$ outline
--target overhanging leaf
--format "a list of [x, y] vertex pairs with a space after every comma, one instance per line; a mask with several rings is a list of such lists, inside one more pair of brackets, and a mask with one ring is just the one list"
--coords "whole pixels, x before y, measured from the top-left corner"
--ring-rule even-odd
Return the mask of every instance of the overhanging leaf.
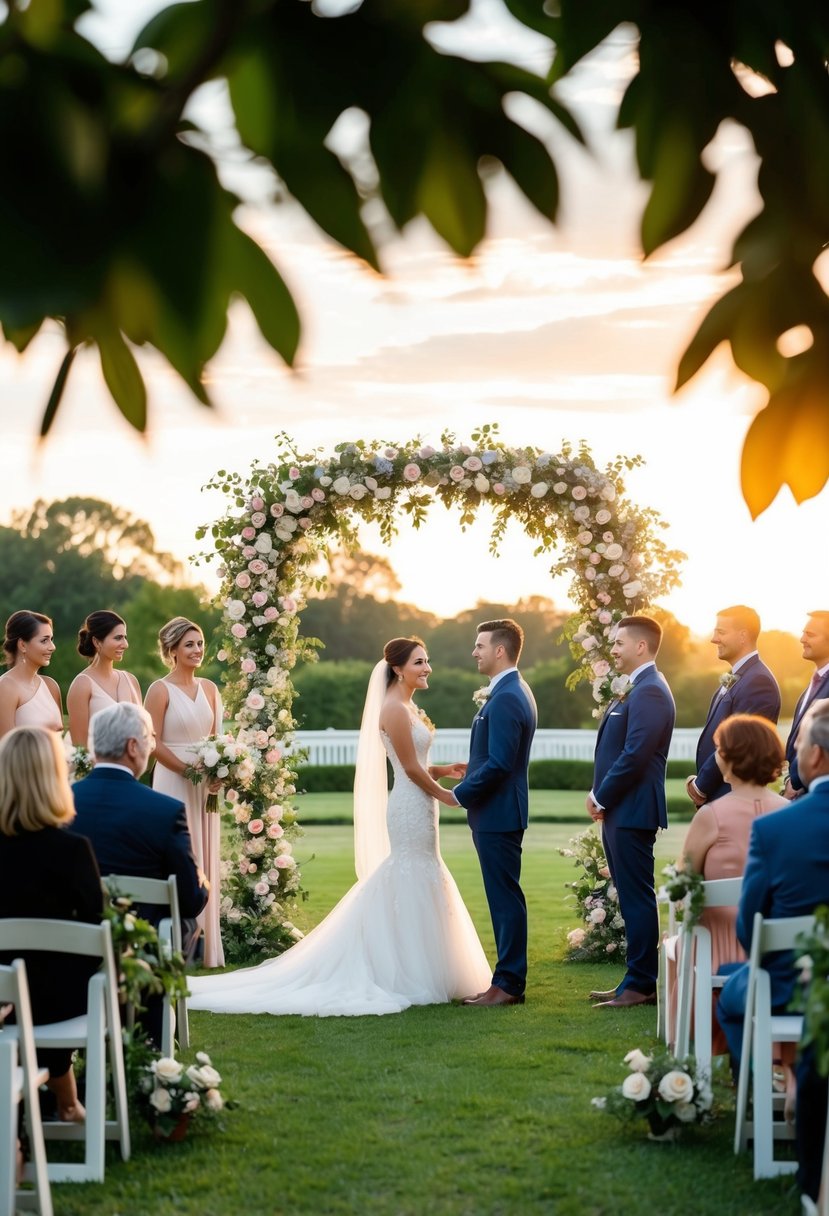
[[112, 396], [127, 421], [142, 434], [146, 428], [146, 388], [134, 357], [119, 331], [106, 323], [96, 328], [95, 336], [98, 344], [103, 375]]

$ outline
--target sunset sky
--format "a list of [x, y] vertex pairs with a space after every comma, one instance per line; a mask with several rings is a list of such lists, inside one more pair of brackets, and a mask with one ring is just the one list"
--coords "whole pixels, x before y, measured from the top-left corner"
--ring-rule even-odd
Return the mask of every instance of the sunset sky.
[[[299, 371], [291, 374], [263, 344], [244, 305], [235, 307], [228, 338], [209, 375], [218, 409], [213, 415], [198, 405], [159, 358], [139, 354], [150, 390], [151, 430], [142, 443], [119, 418], [103, 387], [95, 356], [78, 359], [53, 435], [42, 450], [35, 449], [37, 425], [62, 354], [61, 336], [44, 332], [22, 360], [3, 347], [0, 362], [6, 441], [19, 455], [0, 482], [0, 521], [35, 499], [80, 494], [106, 498], [149, 520], [160, 544], [184, 558], [195, 550], [194, 530], [223, 507], [200, 488], [219, 467], [245, 470], [254, 458], [270, 459], [276, 431], [286, 430], [307, 448], [355, 438], [403, 440], [417, 433], [433, 444], [448, 425], [464, 440], [478, 422], [498, 421], [504, 442], [557, 450], [563, 440], [587, 440], [600, 463], [620, 453], [644, 455], [648, 464], [628, 481], [633, 500], [656, 508], [670, 525], [667, 541], [688, 554], [681, 588], [666, 605], [698, 633], [708, 632], [717, 608], [740, 600], [757, 606], [766, 626], [799, 632], [806, 610], [829, 606], [815, 541], [826, 516], [827, 492], [798, 509], [786, 490], [756, 524], [751, 522], [738, 488], [741, 441], [764, 392], [734, 370], [724, 349], [677, 398], [670, 391], [678, 355], [710, 302], [729, 285], [723, 270], [733, 236], [757, 207], [753, 149], [739, 128], [723, 128], [708, 152], [710, 167], [722, 168], [713, 201], [687, 237], [642, 263], [636, 230], [645, 192], [634, 176], [629, 136], [612, 132], [614, 105], [632, 69], [631, 42], [622, 32], [560, 90], [583, 123], [595, 154], [587, 155], [557, 131], [549, 132], [565, 185], [559, 226], [544, 223], [503, 175], [492, 187], [489, 236], [474, 260], [462, 264], [419, 222], [384, 250], [385, 277], [377, 276], [327, 240], [294, 205], [269, 203], [270, 179], [260, 170], [248, 170], [230, 146], [223, 168], [224, 180], [250, 200], [239, 217], [279, 265], [300, 305], [305, 327]], [[500, 561], [488, 557], [486, 529], [462, 537], [455, 518], [437, 506], [421, 535], [402, 535], [388, 555], [403, 584], [403, 598], [448, 616], [477, 598], [516, 598], [525, 593], [564, 596], [520, 532], [510, 534]], [[543, 71], [548, 51], [543, 40], [518, 34], [499, 14], [497, 0], [482, 0], [463, 37], [469, 54], [498, 54]], [[155, 4], [121, 6], [110, 0], [88, 29], [107, 53], [120, 57]], [[225, 108], [220, 88], [205, 90], [197, 109], [224, 145]], [[355, 126], [345, 122], [336, 138], [355, 139]], [[380, 552], [380, 540], [367, 531], [365, 545]], [[519, 117], [540, 131], [534, 111]]]

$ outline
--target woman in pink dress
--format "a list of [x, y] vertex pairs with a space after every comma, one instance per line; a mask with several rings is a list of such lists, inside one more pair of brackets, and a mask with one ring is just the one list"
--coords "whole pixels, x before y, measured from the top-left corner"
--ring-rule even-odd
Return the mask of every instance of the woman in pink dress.
[[156, 735], [156, 764], [153, 776], [153, 788], [184, 802], [195, 859], [210, 884], [210, 898], [198, 920], [204, 932], [203, 962], [206, 967], [219, 967], [225, 964], [219, 924], [220, 896], [220, 815], [204, 810], [208, 794], [218, 792], [221, 783], [204, 781], [197, 786], [184, 776], [185, 770], [194, 762], [196, 746], [204, 737], [221, 733], [223, 714], [220, 695], [215, 683], [196, 675], [204, 657], [204, 637], [199, 626], [183, 617], [176, 617], [159, 630], [159, 646], [162, 658], [171, 669], [170, 674], [152, 684], [147, 694], [145, 705], [152, 718]]
[[57, 731], [63, 730], [63, 716], [60, 690], [55, 680], [40, 673], [49, 663], [56, 647], [53, 638], [52, 622], [47, 616], [27, 609], [13, 613], [6, 622], [4, 644], [5, 660], [10, 669], [0, 678], [0, 738], [16, 726], [38, 726]]
[[135, 676], [123, 670], [115, 671], [114, 664], [122, 660], [128, 645], [126, 624], [118, 614], [107, 609], [90, 613], [79, 631], [77, 647], [79, 654], [89, 660], [88, 668], [73, 679], [67, 697], [70, 734], [73, 744], [87, 746], [90, 720], [94, 713], [120, 702], [131, 702], [140, 706], [142, 702], [140, 686]]
[[[703, 874], [705, 880], [739, 877], [744, 873], [752, 824], [756, 817], [788, 805], [786, 799], [768, 789], [767, 785], [779, 777], [784, 763], [783, 745], [773, 724], [757, 715], [736, 714], [724, 720], [715, 732], [716, 760], [725, 780], [731, 787], [730, 792], [710, 803], [704, 804], [696, 813], [687, 833], [683, 848], [684, 867]], [[723, 964], [745, 961], [746, 956], [736, 936], [737, 908], [709, 908], [702, 913], [700, 922], [711, 934], [712, 973], [716, 974]], [[719, 1024], [714, 1020], [713, 1054], [721, 1054], [727, 1050]]]

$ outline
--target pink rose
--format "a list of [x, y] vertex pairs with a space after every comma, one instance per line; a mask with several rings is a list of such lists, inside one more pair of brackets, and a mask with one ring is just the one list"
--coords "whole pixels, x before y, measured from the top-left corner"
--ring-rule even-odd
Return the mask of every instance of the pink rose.
[[266, 592], [258, 591], [253, 594], [252, 599], [253, 605], [257, 608], [263, 607], [267, 602], [268, 597]]
[[403, 479], [409, 482], [415, 482], [421, 477], [421, 469], [416, 463], [408, 463], [403, 470]]
[[321, 502], [325, 501], [325, 494], [323, 490], [317, 487], [314, 487], [311, 492], [311, 498], [316, 502]]
[[256, 670], [256, 664], [254, 660], [246, 657], [240, 664], [241, 671], [245, 674], [253, 674]]
[[257, 872], [258, 868], [257, 864], [253, 863], [249, 863], [248, 868], [248, 874], [254, 874]]
[[299, 479], [300, 475], [300, 470], [294, 466], [289, 469], [288, 475], [291, 480], [295, 480]]
[[256, 557], [257, 551], [253, 546], [247, 545], [242, 548], [242, 555], [247, 559], [251, 559]]
[[257, 558], [250, 561], [248, 568], [251, 573], [258, 576], [265, 573], [268, 568], [267, 564], [260, 559]]
[[265, 761], [270, 765], [276, 765], [281, 761], [282, 754], [279, 748], [273, 748], [268, 751], [265, 756]]
[[259, 880], [254, 887], [254, 893], [260, 896], [266, 896], [269, 892], [269, 886], [267, 882]]
[[314, 501], [313, 497], [309, 495], [306, 495], [301, 498], [301, 505], [305, 510], [309, 509], [313, 505]]
[[247, 525], [246, 527], [242, 529], [241, 535], [243, 539], [247, 540], [251, 540], [255, 538], [256, 534], [256, 529]]
[[450, 467], [449, 476], [452, 481], [459, 482], [465, 477], [464, 469], [460, 466], [456, 465], [451, 468]]
[[261, 512], [264, 508], [264, 500], [260, 497], [254, 497], [251, 501], [251, 509], [256, 512]]
[[480, 471], [482, 468], [482, 462], [477, 456], [470, 456], [462, 463], [467, 470], [474, 472]]
[[586, 488], [580, 485], [575, 485], [571, 491], [573, 499], [580, 501], [586, 498], [587, 494]]
[[256, 511], [251, 516], [251, 523], [255, 528], [260, 528], [266, 523], [266, 515], [261, 511]]
[[250, 820], [248, 827], [249, 832], [253, 835], [261, 834], [264, 828], [264, 821], [260, 818]]
[[270, 513], [273, 518], [280, 518], [284, 513], [284, 506], [280, 503], [273, 503], [270, 508]]
[[292, 857], [282, 854], [275, 859], [275, 866], [279, 869], [283, 869], [292, 868], [295, 864]]
[[258, 712], [264, 708], [265, 702], [264, 698], [258, 691], [253, 691], [246, 697], [246, 705], [253, 711]]
[[241, 859], [238, 864], [238, 869], [241, 875], [247, 874], [249, 870], [250, 866], [249, 862], [245, 859]]
[[296, 613], [297, 609], [297, 602], [291, 595], [281, 597], [280, 602], [284, 611], [287, 613], [292, 614]]
[[224, 796], [227, 801], [234, 803], [238, 801], [239, 796], [238, 791], [232, 788], [225, 790]]
[[505, 488], [504, 484], [499, 482], [500, 483], [495, 483], [492, 487], [494, 493], [498, 495], [503, 495], [505, 492]]
[[272, 622], [278, 618], [278, 610], [272, 605], [265, 608], [264, 615], [267, 622]]
[[592, 665], [591, 664], [594, 675], [597, 679], [602, 679], [610, 673], [610, 663], [604, 659], [595, 661]]
[[299, 526], [301, 530], [305, 531], [312, 527], [313, 522], [309, 517], [304, 517], [299, 520]]
[[428, 460], [435, 455], [435, 449], [430, 445], [425, 445], [419, 449], [419, 457], [424, 460]]
[[280, 839], [284, 834], [284, 830], [279, 823], [273, 822], [267, 827], [267, 836], [272, 839]]
[[243, 571], [236, 575], [235, 582], [236, 586], [245, 589], [249, 588], [251, 584], [251, 578], [249, 572]]
[[235, 622], [231, 627], [230, 633], [237, 639], [243, 639], [247, 634], [247, 629], [245, 625], [239, 622]]

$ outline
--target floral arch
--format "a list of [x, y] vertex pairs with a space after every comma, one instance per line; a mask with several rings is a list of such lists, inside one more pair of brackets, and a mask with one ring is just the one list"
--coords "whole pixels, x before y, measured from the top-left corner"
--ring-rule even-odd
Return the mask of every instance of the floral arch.
[[556, 551], [550, 573], [571, 572], [571, 597], [577, 608], [566, 628], [575, 662], [567, 687], [589, 678], [599, 712], [614, 693], [609, 651], [612, 625], [624, 615], [642, 609], [677, 583], [680, 553], [668, 549], [658, 533], [665, 526], [653, 510], [636, 508], [625, 496], [623, 473], [642, 463], [639, 457], [619, 458], [600, 471], [584, 443], [575, 451], [566, 443], [558, 454], [503, 445], [495, 425], [484, 425], [464, 444], [446, 432], [435, 449], [418, 438], [403, 444], [359, 441], [337, 445], [333, 455], [301, 454], [283, 432], [274, 462], [253, 466], [247, 479], [220, 471], [207, 488], [220, 489], [232, 500], [224, 518], [198, 531], [199, 540], [211, 533], [219, 556], [225, 635], [219, 656], [229, 667], [224, 691], [226, 711], [238, 726], [237, 741], [251, 757], [246, 784], [230, 782], [226, 793], [238, 830], [235, 849], [225, 867], [222, 891], [222, 929], [229, 958], [240, 961], [285, 949], [298, 934], [286, 916], [302, 889], [290, 842], [297, 832], [291, 800], [296, 791], [295, 762], [283, 753], [294, 732], [292, 670], [297, 662], [316, 658], [315, 644], [300, 635], [300, 613], [308, 588], [325, 584], [313, 573], [330, 542], [355, 543], [355, 519], [378, 521], [385, 544], [392, 540], [401, 514], [419, 528], [434, 502], [459, 509], [462, 530], [472, 523], [482, 503], [491, 506], [494, 518], [489, 549], [495, 554], [511, 519], [537, 541], [536, 556]]

